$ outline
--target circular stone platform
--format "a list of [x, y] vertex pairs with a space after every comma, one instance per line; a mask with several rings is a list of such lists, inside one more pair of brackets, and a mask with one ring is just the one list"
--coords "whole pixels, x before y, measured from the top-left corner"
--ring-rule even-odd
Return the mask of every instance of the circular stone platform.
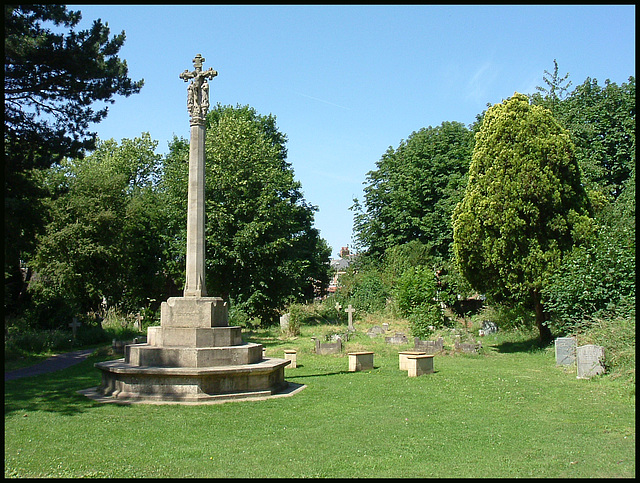
[[168, 367], [134, 366], [121, 359], [96, 363], [95, 367], [102, 371], [102, 382], [100, 386], [80, 392], [100, 402], [196, 403], [218, 402], [231, 400], [253, 398], [263, 398], [280, 394], [293, 393], [294, 386], [284, 380], [284, 368], [291, 361], [282, 359], [264, 359], [259, 362], [248, 364], [206, 367]]

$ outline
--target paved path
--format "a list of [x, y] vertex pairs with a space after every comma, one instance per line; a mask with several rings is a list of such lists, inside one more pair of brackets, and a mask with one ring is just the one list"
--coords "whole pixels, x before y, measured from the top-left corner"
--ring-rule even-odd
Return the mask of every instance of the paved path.
[[56, 371], [67, 368], [80, 362], [87, 358], [91, 354], [96, 351], [96, 347], [92, 349], [85, 349], [77, 351], [55, 355], [38, 364], [31, 366], [7, 372], [5, 372], [5, 381], [11, 380], [19, 378], [33, 376]]

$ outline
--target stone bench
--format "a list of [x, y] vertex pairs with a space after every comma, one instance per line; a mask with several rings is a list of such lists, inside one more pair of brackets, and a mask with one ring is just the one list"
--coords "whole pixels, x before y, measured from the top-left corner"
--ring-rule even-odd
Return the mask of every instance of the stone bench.
[[407, 358], [408, 356], [417, 355], [426, 355], [426, 352], [422, 351], [402, 351], [404, 352], [399, 352], [399, 369], [402, 370], [408, 370], [408, 365]]
[[348, 353], [349, 361], [349, 372], [363, 371], [366, 370], [373, 369], [373, 364], [374, 352], [362, 351], [360, 352], [356, 352]]
[[433, 361], [434, 355], [423, 354], [425, 355], [411, 355], [407, 356], [407, 368], [409, 377], [416, 377], [425, 374], [429, 374], [434, 372], [434, 366]]
[[288, 350], [284, 350], [284, 356], [285, 360], [289, 360], [291, 365], [287, 366], [291, 368], [296, 368], [297, 366], [297, 350], [290, 349]]

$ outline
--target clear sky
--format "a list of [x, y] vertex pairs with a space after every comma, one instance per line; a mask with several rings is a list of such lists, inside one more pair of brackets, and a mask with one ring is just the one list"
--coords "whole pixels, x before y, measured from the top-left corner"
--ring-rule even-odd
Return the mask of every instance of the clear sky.
[[106, 119], [94, 127], [101, 139], [134, 138], [147, 131], [159, 143], [157, 152], [164, 154], [173, 135], [189, 139], [189, 119], [186, 107], [186, 84], [177, 76], [186, 69], [193, 70], [192, 60], [198, 52], [206, 59], [203, 69], [213, 68], [219, 74], [210, 84], [212, 105], [251, 105], [260, 115], [274, 114], [279, 130], [288, 137], [288, 158], [307, 201], [318, 207], [314, 223], [336, 256], [341, 246], [352, 245], [353, 197], [361, 199], [366, 176], [389, 147], [396, 148], [416, 130], [454, 120], [469, 126], [488, 104], [500, 103], [515, 92], [530, 94], [543, 85], [544, 70], [552, 72], [556, 58], [561, 76], [569, 72], [572, 88], [590, 78], [602, 85], [607, 78], [619, 85], [635, 74], [635, 5], [581, 6], [551, 6], [315, 5], [272, 6], [266, 5], [182, 5], [69, 5], [69, 9], [82, 11], [81, 29], [88, 28], [96, 18], [108, 23], [112, 36], [124, 30], [127, 38], [119, 56], [127, 61], [132, 80], [146, 80], [141, 92], [128, 98], [116, 97]]

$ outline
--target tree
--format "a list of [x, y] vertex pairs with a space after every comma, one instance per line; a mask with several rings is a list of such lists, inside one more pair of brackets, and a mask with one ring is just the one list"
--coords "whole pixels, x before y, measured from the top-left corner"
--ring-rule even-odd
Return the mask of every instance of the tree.
[[584, 181], [590, 193], [600, 193], [606, 203], [613, 201], [622, 193], [623, 183], [630, 177], [635, 164], [636, 145], [635, 140], [636, 119], [635, 112], [635, 77], [630, 77], [628, 82], [619, 86], [606, 79], [604, 87], [599, 86], [596, 79], [587, 79], [572, 92], [560, 105], [558, 118], [569, 131], [576, 146], [576, 156], [584, 174]]
[[454, 206], [462, 197], [467, 172], [473, 147], [473, 135], [463, 124], [455, 122], [443, 122], [441, 126], [425, 128], [413, 133], [394, 150], [391, 146], [376, 164], [377, 169], [367, 173], [367, 185], [364, 190], [364, 206], [354, 199], [354, 230], [357, 240], [372, 253], [381, 255], [389, 248], [415, 240], [432, 245], [435, 254], [443, 259], [449, 258], [450, 245], [452, 241], [452, 231], [450, 221]]
[[572, 82], [567, 80], [569, 76], [569, 72], [562, 77], [559, 76], [558, 71], [558, 65], [556, 59], [554, 59], [554, 69], [553, 74], [546, 70], [544, 72], [546, 77], [543, 77], [543, 81], [547, 84], [548, 88], [537, 86], [536, 88], [540, 93], [544, 93], [544, 96], [538, 93], [534, 94], [538, 100], [544, 99], [545, 107], [549, 108], [554, 114], [558, 102], [565, 98], [569, 87], [571, 86]]
[[552, 276], [542, 293], [546, 307], [551, 316], [550, 324], [557, 331], [563, 333], [572, 333], [591, 324], [595, 317], [600, 317], [607, 313], [633, 320], [635, 316], [635, 275], [636, 271], [635, 222], [635, 168], [632, 175], [623, 185], [623, 191], [616, 201], [606, 206], [596, 218], [597, 226], [597, 237], [585, 246], [576, 247], [564, 258], [561, 266]]
[[[312, 297], [314, 284], [319, 281], [323, 286], [328, 283], [328, 261], [330, 250], [313, 225], [313, 213], [317, 209], [305, 201], [290, 164], [286, 160], [286, 137], [278, 131], [274, 116], [261, 116], [250, 106], [236, 107], [218, 105], [207, 115], [206, 166], [206, 281], [208, 293], [220, 296], [244, 307], [250, 316], [259, 317], [267, 324], [277, 319], [278, 312], [289, 302]], [[174, 276], [183, 283], [186, 219], [188, 143], [174, 138], [167, 156], [163, 184], [167, 209], [173, 212], [171, 257]]]
[[[89, 132], [89, 124], [100, 122], [107, 114], [107, 107], [96, 110], [91, 106], [96, 102], [113, 103], [113, 95], [129, 96], [140, 91], [144, 81], [133, 82], [127, 75], [127, 65], [117, 55], [125, 39], [124, 32], [110, 39], [108, 27], [97, 20], [89, 30], [73, 31], [81, 18], [80, 12], [68, 11], [64, 5], [5, 5], [5, 50], [4, 93], [5, 119], [4, 129], [5, 197], [5, 290], [11, 294], [10, 300], [5, 299], [5, 308], [13, 309], [22, 289], [20, 261], [26, 259], [33, 252], [36, 235], [43, 227], [42, 198], [46, 192], [36, 183], [40, 178], [36, 170], [47, 168], [64, 157], [78, 157], [95, 146], [95, 133]], [[70, 28], [67, 34], [55, 33], [48, 26]]]
[[162, 250], [161, 239], [158, 235], [164, 223], [154, 191], [154, 185], [160, 165], [160, 157], [153, 152], [158, 144], [146, 134], [133, 140], [123, 139], [120, 146], [113, 140], [99, 141], [95, 152], [82, 159], [65, 160], [49, 170], [47, 180], [51, 193], [49, 220], [43, 233], [38, 237], [37, 249], [32, 264], [36, 274], [28, 287], [38, 311], [51, 324], [62, 323], [47, 313], [57, 308], [61, 319], [78, 313], [97, 312], [104, 298], [110, 304], [129, 310], [137, 310], [149, 304], [149, 298], [160, 298], [162, 286], [161, 273]]
[[540, 292], [551, 274], [559, 265], [564, 254], [590, 236], [591, 224], [589, 200], [582, 185], [573, 145], [566, 130], [562, 128], [547, 109], [530, 105], [526, 96], [516, 93], [513, 97], [488, 109], [476, 139], [467, 185], [463, 200], [456, 206], [453, 216], [453, 246], [456, 259], [464, 276], [476, 290], [501, 298], [532, 304], [542, 344], [551, 340]]

